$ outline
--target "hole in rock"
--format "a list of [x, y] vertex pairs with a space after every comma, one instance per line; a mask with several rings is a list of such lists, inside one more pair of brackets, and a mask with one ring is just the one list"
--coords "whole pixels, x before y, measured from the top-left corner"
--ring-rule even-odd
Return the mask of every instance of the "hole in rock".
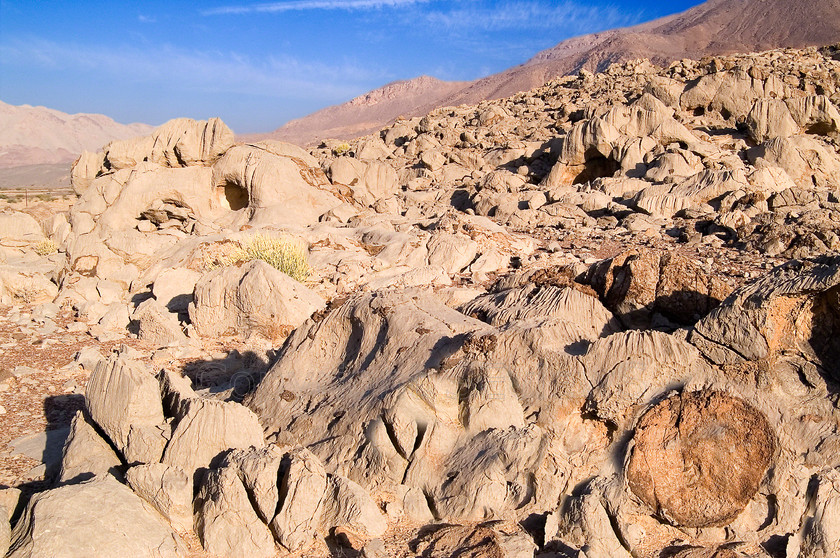
[[245, 189], [234, 183], [228, 182], [217, 187], [217, 197], [222, 206], [233, 211], [236, 211], [247, 207], [249, 203], [248, 193]]
[[582, 184], [600, 178], [612, 177], [621, 166], [615, 160], [605, 157], [595, 150], [591, 149], [585, 155], [586, 161], [584, 165], [584, 170], [574, 179], [573, 184]]

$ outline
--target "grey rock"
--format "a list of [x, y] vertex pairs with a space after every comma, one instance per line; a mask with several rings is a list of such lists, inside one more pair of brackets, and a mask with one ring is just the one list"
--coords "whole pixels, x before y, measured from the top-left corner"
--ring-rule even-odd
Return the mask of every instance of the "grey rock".
[[368, 492], [358, 484], [346, 478], [334, 475], [330, 475], [327, 480], [326, 494], [324, 499], [320, 522], [322, 527], [326, 530], [339, 527], [349, 530], [359, 536], [368, 539], [382, 536], [388, 527], [386, 518]]
[[177, 530], [189, 532], [193, 530], [193, 481], [183, 470], [160, 463], [130, 467], [125, 475], [127, 483], [135, 493], [149, 503]]
[[259, 448], [264, 446], [263, 430], [257, 418], [249, 409], [237, 403], [202, 399], [188, 399], [182, 404], [172, 436], [165, 450], [162, 462], [168, 465], [179, 467], [192, 477], [199, 471], [209, 467], [227, 450], [236, 448], [245, 449], [253, 446]]
[[154, 462], [160, 460], [160, 454], [166, 442], [164, 433], [168, 427], [164, 423], [159, 383], [144, 365], [121, 355], [112, 355], [105, 361], [99, 363], [91, 376], [86, 389], [86, 407], [90, 416], [108, 437], [129, 464], [137, 462]]
[[62, 558], [98, 556], [133, 556], [155, 558], [187, 556], [187, 548], [178, 536], [156, 511], [109, 474], [80, 484], [66, 486], [34, 494], [13, 531], [10, 558], [19, 558], [47, 556]]
[[322, 506], [327, 495], [327, 475], [321, 462], [308, 450], [300, 448], [289, 453], [288, 464], [281, 481], [280, 490], [284, 497], [276, 516], [272, 520], [271, 527], [279, 543], [291, 551], [297, 551], [313, 541], [318, 527]]
[[183, 342], [186, 338], [176, 316], [168, 311], [157, 300], [149, 299], [139, 305], [133, 314], [133, 319], [138, 322], [138, 338], [162, 346]]
[[86, 420], [82, 411], [77, 411], [71, 423], [70, 432], [64, 446], [59, 477], [59, 481], [63, 483], [87, 480], [93, 476], [108, 474], [118, 474], [122, 463], [113, 449], [96, 431]]
[[260, 260], [255, 260], [238, 267], [234, 266], [213, 271], [201, 277], [195, 288], [195, 298], [189, 309], [190, 319], [197, 333], [202, 336], [238, 335], [247, 336], [253, 333], [258, 333], [271, 340], [281, 335], [284, 327], [297, 327], [314, 312], [324, 308], [325, 302], [321, 297], [305, 286]]
[[272, 557], [276, 554], [274, 540], [268, 528], [261, 520], [252, 506], [245, 488], [234, 469], [226, 468], [210, 471], [201, 487], [195, 500], [196, 518], [195, 522], [196, 530], [206, 551], [219, 556], [234, 558], [247, 558]]

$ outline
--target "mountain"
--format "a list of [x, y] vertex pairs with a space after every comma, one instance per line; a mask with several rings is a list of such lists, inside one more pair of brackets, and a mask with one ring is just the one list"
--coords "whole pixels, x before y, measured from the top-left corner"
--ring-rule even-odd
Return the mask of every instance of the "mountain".
[[0, 169], [8, 169], [13, 167], [53, 165], [71, 163], [84, 150], [97, 150], [112, 140], [129, 138], [149, 133], [154, 127], [144, 124], [121, 124], [104, 115], [94, 114], [69, 114], [43, 107], [34, 107], [27, 105], [15, 106], [0, 101]]
[[[427, 77], [391, 84], [344, 104], [333, 106], [287, 124], [271, 133], [260, 136], [307, 144], [329, 137], [349, 139], [376, 130], [400, 116], [417, 116], [437, 107], [476, 103], [486, 99], [499, 99], [540, 86], [550, 79], [582, 70], [605, 70], [611, 63], [646, 58], [662, 66], [679, 59], [787, 47], [798, 47], [825, 45], [840, 41], [840, 0], [710, 0], [685, 12], [636, 26], [582, 36], [567, 40], [538, 54], [523, 64], [473, 82], [443, 82]], [[389, 97], [389, 88], [406, 88], [404, 98]]]
[[326, 108], [300, 119], [291, 121], [272, 133], [241, 137], [246, 140], [265, 139], [277, 139], [303, 145], [328, 137], [341, 138], [352, 138], [368, 134], [381, 128], [384, 123], [390, 122], [401, 116], [409, 117], [426, 113], [442, 104], [442, 100], [449, 97], [467, 86], [471, 82], [447, 82], [428, 76], [421, 76], [415, 79], [394, 82], [355, 98], [346, 103]]

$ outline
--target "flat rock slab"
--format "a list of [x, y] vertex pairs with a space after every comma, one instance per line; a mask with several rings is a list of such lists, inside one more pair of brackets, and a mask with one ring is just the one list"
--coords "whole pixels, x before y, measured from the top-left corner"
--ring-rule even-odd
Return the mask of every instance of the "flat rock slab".
[[8, 453], [10, 456], [23, 455], [45, 464], [48, 470], [52, 470], [60, 465], [62, 458], [62, 450], [70, 432], [70, 426], [44, 432], [40, 432], [23, 436], [9, 442], [11, 449]]

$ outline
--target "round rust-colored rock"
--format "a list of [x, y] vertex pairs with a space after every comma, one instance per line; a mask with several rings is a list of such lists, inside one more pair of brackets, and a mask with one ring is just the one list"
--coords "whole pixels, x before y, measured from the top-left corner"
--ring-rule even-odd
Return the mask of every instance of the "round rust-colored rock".
[[627, 478], [631, 491], [653, 509], [659, 516], [675, 525], [690, 527], [724, 526], [734, 520], [755, 494], [775, 453], [775, 437], [764, 415], [740, 399], [712, 391], [700, 391], [673, 396], [657, 404], [642, 417], [634, 435], [635, 445], [627, 465]]

